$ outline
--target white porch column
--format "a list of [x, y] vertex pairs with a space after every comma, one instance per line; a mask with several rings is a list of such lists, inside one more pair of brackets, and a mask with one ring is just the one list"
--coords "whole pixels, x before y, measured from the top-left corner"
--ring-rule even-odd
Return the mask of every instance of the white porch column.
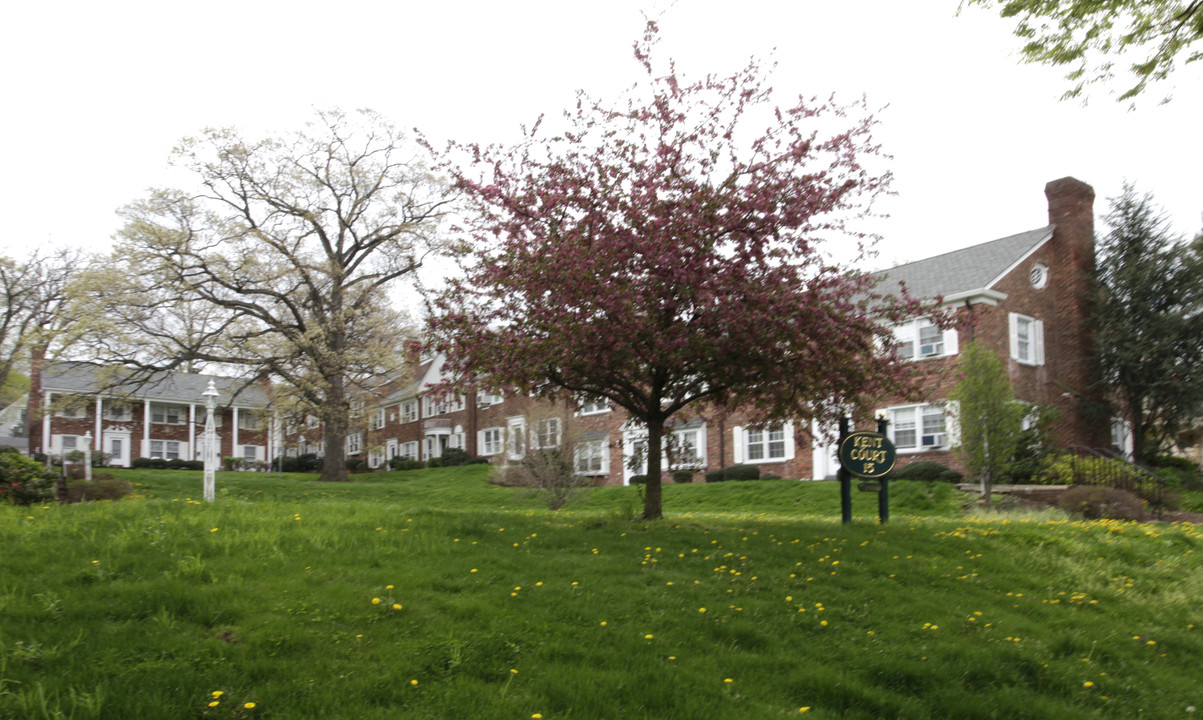
[[144, 404], [143, 437], [141, 445], [137, 457], [147, 457], [149, 452], [150, 430], [152, 420], [151, 409], [151, 400], [145, 399]]
[[94, 429], [92, 434], [93, 438], [93, 449], [98, 451], [102, 450], [102, 420], [103, 402], [102, 397], [97, 396], [96, 401], [96, 407]]

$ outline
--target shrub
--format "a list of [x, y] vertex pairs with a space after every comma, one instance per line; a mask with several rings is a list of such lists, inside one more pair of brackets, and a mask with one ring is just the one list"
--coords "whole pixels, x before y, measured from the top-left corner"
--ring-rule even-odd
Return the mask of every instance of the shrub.
[[934, 461], [920, 460], [912, 462], [893, 472], [890, 477], [897, 480], [934, 481], [948, 481], [944, 473], [951, 473], [957, 476], [958, 480], [962, 477], [959, 473], [954, 473], [944, 465]]
[[118, 500], [130, 494], [131, 488], [129, 483], [106, 474], [95, 474], [92, 482], [76, 480], [68, 484], [67, 502], [72, 503], [77, 503], [85, 501]]
[[551, 449], [531, 452], [521, 462], [509, 465], [494, 473], [496, 484], [529, 488], [532, 492], [540, 495], [550, 510], [559, 510], [575, 498], [579, 493], [594, 485], [593, 478], [575, 473], [572, 452]]
[[16, 452], [0, 452], [0, 497], [15, 505], [27, 505], [49, 501], [55, 498], [56, 491], [54, 474], [39, 463]]
[[648, 476], [645, 474], [638, 474], [632, 476], [629, 481], [631, 485], [642, 485], [648, 483]]
[[138, 469], [166, 469], [167, 465], [167, 461], [161, 458], [134, 458], [131, 462], [131, 468]]
[[946, 469], [945, 471], [941, 472], [937, 478], [938, 481], [954, 484], [962, 482], [964, 478], [964, 474], [950, 469]]
[[709, 470], [705, 472], [704, 477], [706, 483], [721, 482], [727, 480], [724, 470], [720, 468], [720, 469]]
[[222, 464], [225, 470], [232, 471], [242, 469], [245, 462], [242, 457], [232, 456], [227, 456], [222, 459]]
[[426, 466], [422, 461], [398, 456], [390, 459], [389, 464], [390, 469], [406, 471], [420, 469]]
[[673, 483], [678, 484], [692, 483], [693, 479], [693, 470], [676, 470], [672, 471], [671, 475]]
[[442, 467], [451, 467], [469, 464], [471, 458], [466, 451], [458, 448], [449, 448], [444, 450], [440, 459]]
[[1080, 485], [1069, 489], [1062, 497], [1058, 504], [1061, 509], [1088, 519], [1107, 519], [1142, 520], [1145, 514], [1144, 506], [1140, 499], [1132, 493], [1120, 489], [1101, 486]]
[[738, 464], [729, 466], [723, 470], [726, 480], [744, 481], [749, 480], [756, 480], [760, 478], [760, 467], [753, 465], [740, 465]]

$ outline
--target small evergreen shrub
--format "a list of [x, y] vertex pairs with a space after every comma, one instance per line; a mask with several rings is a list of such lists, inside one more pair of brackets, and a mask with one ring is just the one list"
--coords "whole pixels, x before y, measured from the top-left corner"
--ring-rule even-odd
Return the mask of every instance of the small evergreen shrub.
[[440, 467], [451, 467], [469, 464], [471, 458], [465, 450], [457, 448], [449, 448], [444, 450], [440, 459]]
[[944, 478], [952, 476], [941, 476], [945, 473], [952, 473], [960, 478], [960, 474], [952, 471], [944, 465], [934, 461], [921, 460], [912, 462], [893, 472], [890, 477], [896, 480], [937, 481], [949, 481]]
[[962, 482], [964, 478], [964, 474], [950, 469], [946, 469], [945, 471], [941, 472], [937, 478], [940, 482], [944, 482], [954, 484]]
[[362, 459], [356, 458], [350, 458], [346, 460], [346, 467], [348, 472], [355, 473], [363, 472], [367, 469], [366, 464]]
[[136, 469], [166, 469], [167, 465], [167, 461], [161, 458], [134, 458], [131, 462], [131, 468]]
[[0, 498], [15, 505], [28, 505], [51, 501], [56, 497], [55, 475], [41, 464], [16, 452], [2, 452], [0, 456]]
[[1136, 495], [1123, 490], [1101, 486], [1080, 485], [1069, 489], [1062, 497], [1058, 504], [1061, 509], [1087, 519], [1103, 519], [1142, 520], [1145, 515], [1144, 505]]
[[404, 471], [420, 469], [426, 466], [422, 461], [398, 456], [393, 458], [389, 462], [390, 469]]
[[633, 485], [642, 484], [646, 484], [648, 480], [648, 476], [645, 474], [641, 474], [637, 475], [633, 475], [630, 479], [630, 484]]
[[760, 479], [760, 470], [759, 466], [753, 465], [742, 465], [738, 464], [729, 466], [724, 469], [725, 479], [730, 480], [738, 481], [755, 480]]
[[693, 479], [693, 471], [689, 470], [674, 470], [671, 474], [673, 483], [677, 484], [692, 483]]
[[710, 470], [705, 472], [704, 479], [706, 483], [721, 482], [726, 480], [725, 472], [722, 468]]
[[85, 501], [118, 500], [130, 494], [132, 489], [129, 483], [118, 479], [110, 475], [101, 473], [94, 475], [92, 482], [76, 480], [68, 484], [67, 502], [72, 503], [77, 503]]

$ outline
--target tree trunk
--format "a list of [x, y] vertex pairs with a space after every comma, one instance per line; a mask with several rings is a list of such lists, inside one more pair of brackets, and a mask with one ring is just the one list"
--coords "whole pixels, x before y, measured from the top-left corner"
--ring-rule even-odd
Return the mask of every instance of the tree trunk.
[[992, 496], [992, 491], [993, 481], [991, 469], [987, 466], [982, 472], [981, 476], [982, 501], [982, 505], [986, 507], [990, 507]]
[[345, 386], [342, 376], [330, 380], [326, 404], [322, 412], [325, 452], [319, 481], [342, 482], [349, 480], [346, 464], [346, 439], [349, 427], [349, 407], [346, 397]]
[[648, 520], [655, 520], [662, 519], [662, 445], [664, 422], [662, 418], [647, 421], [647, 482], [645, 488], [645, 507], [641, 519]]
[[45, 440], [42, 434], [42, 420], [44, 409], [44, 401], [42, 395], [42, 375], [44, 367], [47, 344], [39, 342], [30, 347], [30, 372], [29, 377], [30, 383], [28, 396], [25, 433], [28, 443], [28, 450], [29, 454], [45, 452], [43, 447]]

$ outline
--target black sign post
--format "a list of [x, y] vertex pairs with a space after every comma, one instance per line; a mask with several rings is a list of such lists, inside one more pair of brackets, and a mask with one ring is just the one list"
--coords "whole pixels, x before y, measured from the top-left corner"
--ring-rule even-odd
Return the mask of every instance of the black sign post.
[[[852, 520], [851, 481], [851, 475], [843, 461], [842, 450], [840, 456], [840, 467], [837, 474], [841, 487], [841, 510], [843, 524], [850, 524]], [[848, 417], [841, 417], [839, 425], [839, 447], [842, 448], [845, 440], [849, 433], [849, 421]]]
[[[861, 489], [878, 491], [879, 522], [883, 523], [888, 522], [888, 475], [892, 470], [896, 461], [896, 449], [883, 432], [871, 432], [861, 431], [850, 433], [842, 432], [839, 444], [839, 452], [841, 480], [846, 483], [842, 491], [850, 495], [850, 480], [852, 475], [874, 482], [861, 483]], [[850, 496], [844, 507], [844, 523], [851, 522]], [[884, 421], [879, 421], [878, 430], [884, 430]]]

